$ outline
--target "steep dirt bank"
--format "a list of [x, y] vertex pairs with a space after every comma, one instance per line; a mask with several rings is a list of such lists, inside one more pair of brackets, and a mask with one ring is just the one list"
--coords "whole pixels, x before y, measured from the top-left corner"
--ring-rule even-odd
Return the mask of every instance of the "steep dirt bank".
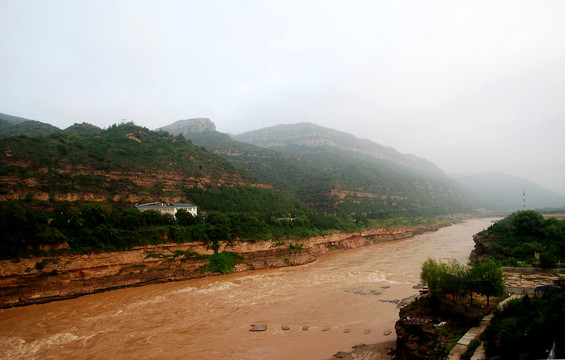
[[[130, 286], [137, 286], [151, 283], [189, 279], [207, 276], [201, 269], [208, 261], [204, 259], [194, 259], [187, 255], [191, 253], [204, 254], [213, 254], [212, 250], [204, 243], [196, 243], [155, 245], [139, 247], [124, 251], [74, 255], [69, 254], [55, 257], [42, 257], [0, 261], [0, 307], [11, 307], [74, 297], [91, 293]], [[319, 256], [332, 250], [356, 248], [382, 241], [403, 239], [426, 232], [435, 231], [450, 224], [442, 223], [426, 226], [384, 229], [373, 229], [361, 232], [335, 232], [301, 240], [295, 239], [257, 242], [245, 241], [237, 241], [221, 244], [220, 251], [226, 250], [240, 254], [245, 258], [244, 262], [236, 265], [234, 272], [271, 268], [301, 265], [315, 261]]]

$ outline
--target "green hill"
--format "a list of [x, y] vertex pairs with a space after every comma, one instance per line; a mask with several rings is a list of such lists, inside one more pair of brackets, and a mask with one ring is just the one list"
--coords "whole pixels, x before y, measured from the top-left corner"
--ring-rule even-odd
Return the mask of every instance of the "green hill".
[[[41, 137], [21, 135], [0, 139], [0, 231], [3, 235], [0, 245], [0, 258], [13, 258], [32, 255], [45, 255], [54, 247], [80, 252], [115, 250], [146, 244], [173, 242], [203, 241], [217, 251], [220, 241], [238, 239], [258, 240], [312, 236], [328, 230], [349, 230], [357, 227], [353, 220], [317, 214], [299, 200], [280, 191], [223, 158], [204, 149], [181, 136], [173, 136], [163, 131], [153, 131], [128, 123], [113, 126], [103, 130], [87, 124], [75, 125], [64, 131]], [[175, 218], [171, 215], [152, 211], [141, 212], [130, 208], [134, 203], [155, 202], [191, 202], [198, 206], [199, 216], [182, 215]]]
[[4, 122], [10, 125], [14, 125], [22, 123], [26, 121], [31, 121], [28, 119], [19, 117], [11, 115], [0, 113], [0, 121], [3, 122]]
[[443, 171], [429, 161], [412, 155], [400, 153], [393, 148], [381, 145], [365, 139], [361, 139], [349, 134], [309, 123], [297, 123], [299, 124], [281, 125], [248, 132], [234, 136], [237, 140], [267, 148], [281, 150], [301, 155], [305, 153], [304, 148], [292, 150], [293, 147], [302, 146], [311, 150], [321, 148], [325, 149], [322, 153], [331, 148], [337, 149], [356, 154], [368, 155], [374, 158], [419, 170], [426, 173], [441, 177], [447, 178]]
[[38, 121], [0, 113], [0, 139], [12, 136], [24, 135], [30, 137], [43, 137], [63, 131], [67, 134], [81, 134], [85, 135], [90, 134], [95, 134], [103, 130], [98, 127], [87, 123], [77, 124], [76, 123], [64, 130], [62, 130], [52, 125]]
[[429, 161], [410, 155], [402, 154], [393, 149], [334, 130], [307, 123], [290, 125], [282, 125], [249, 132], [234, 137], [239, 140], [295, 156], [321, 171], [334, 176], [332, 185], [331, 198], [338, 213], [363, 213], [370, 217], [391, 217], [411, 215], [434, 215], [460, 211], [466, 207], [466, 201], [461, 192], [460, 187]]
[[46, 136], [62, 131], [56, 127], [49, 124], [33, 120], [30, 120], [14, 116], [0, 113], [0, 138], [4, 138], [12, 136], [22, 135], [33, 136]]
[[255, 177], [218, 156], [213, 154], [181, 137], [174, 137], [164, 132], [156, 132], [130, 124], [122, 124], [99, 131], [90, 126], [76, 126], [70, 131], [59, 132], [46, 137], [15, 136], [0, 140], [0, 199], [6, 200], [21, 199], [27, 197], [44, 200], [90, 200], [123, 199], [133, 202], [148, 200], [177, 201], [184, 197], [182, 188], [228, 185], [264, 185]]
[[438, 168], [428, 161], [411, 155], [404, 155], [391, 148], [376, 144], [367, 140], [358, 139], [351, 135], [310, 124], [282, 125], [230, 137], [214, 130], [213, 123], [203, 126], [207, 119], [197, 119], [198, 126], [194, 125], [192, 120], [182, 120], [161, 129], [185, 136], [201, 146], [228, 159], [234, 164], [249, 171], [259, 178], [298, 198], [318, 211], [360, 216], [362, 214], [374, 218], [381, 218], [443, 214], [465, 209], [465, 201], [458, 186]]
[[62, 131], [65, 132], [63, 133], [70, 135], [76, 134], [81, 135], [99, 135], [102, 131], [102, 129], [98, 127], [91, 124], [86, 123], [82, 123], [80, 124], [76, 123]]
[[[181, 134], [193, 142], [226, 159], [235, 165], [248, 171], [267, 183], [271, 184], [276, 188], [299, 199], [314, 209], [321, 211], [329, 211], [333, 209], [330, 193], [336, 176], [328, 172], [322, 171], [303, 160], [291, 155], [238, 141], [228, 135], [215, 131], [215, 126], [208, 126], [202, 131], [197, 131], [202, 128], [195, 128], [193, 120], [182, 120], [160, 129], [176, 135]], [[197, 119], [197, 124], [202, 124], [201, 119]]]

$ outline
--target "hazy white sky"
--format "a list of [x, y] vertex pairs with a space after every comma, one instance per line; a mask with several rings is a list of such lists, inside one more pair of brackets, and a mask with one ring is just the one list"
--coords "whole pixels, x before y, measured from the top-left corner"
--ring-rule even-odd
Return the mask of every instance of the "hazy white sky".
[[103, 127], [126, 120], [153, 129], [183, 118], [209, 117], [221, 132], [239, 133], [281, 123], [311, 122], [339, 130], [428, 159], [448, 173], [467, 173], [497, 171], [527, 178], [565, 194], [565, 1], [476, 1], [375, 1], [328, 1], [161, 0], [157, 1], [81, 0], [56, 1], [0, 0], [0, 112], [47, 122], [61, 128], [85, 121]]

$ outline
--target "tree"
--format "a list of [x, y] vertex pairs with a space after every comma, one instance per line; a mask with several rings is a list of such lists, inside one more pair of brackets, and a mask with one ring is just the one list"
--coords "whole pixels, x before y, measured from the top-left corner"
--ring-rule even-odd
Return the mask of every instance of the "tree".
[[441, 291], [450, 294], [452, 294], [454, 303], [455, 303], [456, 297], [465, 293], [467, 288], [466, 281], [468, 269], [457, 261], [453, 260], [447, 264], [441, 264], [440, 282], [441, 286]]
[[217, 253], [219, 246], [219, 241], [225, 240], [227, 241], [231, 240], [230, 223], [229, 217], [225, 214], [220, 212], [215, 211], [209, 213], [206, 222], [208, 226], [208, 236], [212, 244], [213, 251]]
[[429, 290], [430, 294], [434, 294], [440, 290], [441, 275], [442, 271], [441, 267], [433, 258], [428, 258], [422, 265], [420, 277], [423, 283], [428, 285]]
[[517, 235], [535, 235], [539, 233], [544, 223], [544, 217], [540, 214], [533, 210], [523, 210], [514, 215], [511, 221], [511, 223], [514, 228]]
[[471, 285], [471, 291], [481, 294], [487, 297], [487, 307], [489, 306], [491, 296], [500, 296], [504, 291], [505, 287], [502, 270], [499, 263], [489, 258], [487, 261], [475, 263], [470, 271]]
[[548, 252], [542, 252], [539, 257], [540, 267], [544, 269], [548, 269], [555, 268], [557, 264], [558, 260], [557, 259], [552, 253]]
[[177, 223], [180, 225], [185, 226], [189, 226], [194, 225], [196, 224], [196, 220], [193, 215], [184, 209], [178, 209], [175, 215]]

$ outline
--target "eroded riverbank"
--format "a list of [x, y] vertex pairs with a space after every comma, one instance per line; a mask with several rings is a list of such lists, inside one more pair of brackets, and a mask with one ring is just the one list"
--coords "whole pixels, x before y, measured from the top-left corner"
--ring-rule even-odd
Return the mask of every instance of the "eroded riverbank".
[[[204, 273], [201, 269], [208, 261], [201, 259], [187, 259], [178, 254], [189, 253], [210, 254], [214, 252], [203, 242], [181, 244], [174, 243], [139, 247], [124, 251], [50, 257], [30, 258], [0, 261], [0, 308], [11, 307], [71, 298], [87, 294], [133, 286], [138, 286], [162, 282], [200, 278], [214, 274]], [[409, 238], [419, 234], [434, 231], [449, 225], [449, 223], [440, 223], [432, 225], [378, 229], [354, 232], [335, 232], [301, 240], [269, 241], [254, 242], [248, 241], [221, 242], [220, 251], [227, 250], [243, 256], [246, 260], [235, 267], [234, 272], [303, 265], [317, 260], [320, 256], [333, 250], [358, 248], [379, 242]]]

